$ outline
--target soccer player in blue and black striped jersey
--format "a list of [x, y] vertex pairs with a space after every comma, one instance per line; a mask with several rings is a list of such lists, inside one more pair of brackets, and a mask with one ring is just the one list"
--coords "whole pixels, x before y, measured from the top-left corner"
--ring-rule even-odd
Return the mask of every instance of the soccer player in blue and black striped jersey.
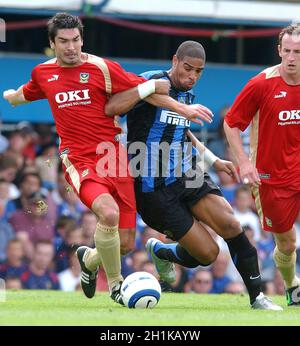
[[[195, 147], [199, 147], [204, 154], [204, 160], [219, 170], [224, 170], [229, 174], [237, 176], [232, 163], [218, 158], [201, 145], [189, 130], [190, 123], [186, 118], [162, 106], [158, 107], [151, 104], [157, 97], [164, 101], [167, 95], [153, 95], [141, 101], [137, 91], [132, 89], [111, 98], [106, 109], [107, 114], [120, 114], [131, 109], [127, 114], [128, 140], [128, 154], [131, 161], [132, 173], [135, 179], [135, 192], [137, 209], [146, 224], [177, 242], [170, 244], [165, 244], [153, 238], [149, 239], [146, 246], [162, 279], [168, 282], [175, 281], [174, 262], [189, 268], [211, 264], [218, 257], [219, 248], [205, 227], [206, 224], [227, 241], [232, 258], [249, 292], [251, 306], [256, 309], [271, 310], [282, 310], [282, 308], [274, 304], [262, 293], [261, 282], [256, 249], [252, 246], [233, 214], [232, 208], [222, 195], [218, 187], [203, 170], [201, 156]], [[170, 71], [153, 71], [142, 74], [147, 79], [156, 79], [160, 78], [169, 80], [171, 85], [169, 96], [177, 102], [189, 105], [193, 103], [194, 95], [192, 89], [203, 73], [206, 59], [204, 47], [196, 41], [186, 41], [181, 44], [173, 58]]]

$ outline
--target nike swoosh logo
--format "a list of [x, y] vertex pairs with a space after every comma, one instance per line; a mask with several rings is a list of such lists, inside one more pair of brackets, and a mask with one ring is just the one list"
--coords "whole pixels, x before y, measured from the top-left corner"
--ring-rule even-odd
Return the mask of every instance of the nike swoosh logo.
[[250, 280], [252, 280], [256, 279], [260, 277], [260, 275], [259, 275], [255, 277], [250, 276]]

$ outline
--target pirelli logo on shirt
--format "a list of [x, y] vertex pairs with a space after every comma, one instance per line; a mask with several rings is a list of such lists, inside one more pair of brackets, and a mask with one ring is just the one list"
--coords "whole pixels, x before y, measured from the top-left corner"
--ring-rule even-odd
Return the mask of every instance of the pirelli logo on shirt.
[[70, 107], [71, 106], [84, 105], [91, 104], [91, 102], [89, 94], [89, 89], [85, 89], [83, 90], [75, 90], [64, 92], [57, 93], [55, 96], [55, 100], [58, 105], [58, 108]]
[[280, 112], [278, 117], [279, 117], [278, 125], [282, 126], [289, 125], [299, 125], [300, 123], [300, 110], [285, 110]]
[[190, 127], [190, 121], [185, 118], [177, 113], [166, 110], [162, 110], [161, 114], [160, 119], [161, 122], [173, 125], [177, 125], [181, 126]]

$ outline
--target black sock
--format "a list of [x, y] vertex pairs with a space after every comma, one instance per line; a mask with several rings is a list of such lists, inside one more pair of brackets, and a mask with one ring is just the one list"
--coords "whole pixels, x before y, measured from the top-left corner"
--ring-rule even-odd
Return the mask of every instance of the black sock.
[[257, 251], [256, 250], [249, 241], [244, 232], [243, 232], [234, 238], [229, 239], [225, 239], [228, 246], [233, 261], [244, 282], [249, 294], [250, 298], [250, 304], [252, 304], [255, 300], [262, 290], [262, 286], [260, 273], [258, 263]]
[[154, 251], [155, 253], [159, 258], [167, 260], [171, 262], [177, 263], [185, 267], [192, 268], [194, 268], [200, 265], [204, 266], [203, 265], [189, 254], [187, 250], [186, 250], [179, 244], [169, 244], [159, 243], [155, 245]]

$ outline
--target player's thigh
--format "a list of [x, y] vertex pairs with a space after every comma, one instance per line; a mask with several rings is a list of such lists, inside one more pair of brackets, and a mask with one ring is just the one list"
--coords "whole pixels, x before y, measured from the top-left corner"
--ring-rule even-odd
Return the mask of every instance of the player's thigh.
[[115, 189], [114, 196], [117, 203], [119, 207], [120, 212], [119, 225], [119, 229], [121, 248], [121, 254], [124, 255], [128, 253], [133, 250], [135, 246], [136, 210], [136, 205], [135, 201], [133, 179], [130, 177], [125, 177], [123, 178], [117, 178], [113, 182]]
[[219, 248], [217, 244], [208, 231], [204, 226], [195, 220], [192, 227], [188, 230], [184, 236], [179, 239], [179, 243], [188, 251], [190, 255], [196, 259], [205, 266], [213, 262], [216, 258], [219, 252]]
[[185, 205], [181, 203], [177, 195], [177, 186], [172, 187], [172, 186], [162, 188], [152, 192], [142, 192], [137, 185], [135, 190], [136, 196], [137, 210], [146, 224], [159, 232], [164, 234], [169, 238], [176, 241], [185, 235], [188, 230], [192, 227], [194, 221], [192, 216]]
[[90, 180], [84, 180], [81, 185], [79, 197], [84, 204], [93, 211], [101, 222], [105, 222], [105, 225], [109, 220], [109, 223], [118, 223], [119, 217], [119, 208], [117, 203], [111, 193], [111, 188], [109, 184], [104, 179], [102, 182], [98, 181]]
[[217, 234], [226, 239], [234, 237], [239, 234], [242, 230], [239, 222], [234, 216], [232, 208], [225, 198], [216, 194], [208, 193], [195, 204], [191, 207], [191, 211], [194, 216], [200, 221], [204, 223], [214, 230]]
[[[133, 179], [130, 177], [125, 177], [123, 178], [117, 178], [112, 180], [112, 184], [114, 185], [114, 190], [113, 195], [119, 207], [120, 212], [119, 229], [135, 229], [136, 225], [136, 206], [134, 188]], [[130, 236], [133, 231], [130, 232]]]

